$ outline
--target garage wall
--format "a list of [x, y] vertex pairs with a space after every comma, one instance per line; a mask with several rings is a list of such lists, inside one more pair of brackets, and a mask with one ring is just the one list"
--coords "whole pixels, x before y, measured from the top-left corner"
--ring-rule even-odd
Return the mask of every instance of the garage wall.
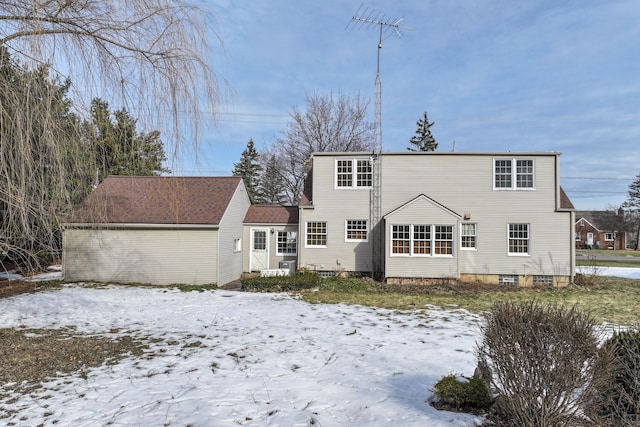
[[129, 283], [146, 283], [162, 285], [181, 283], [201, 285], [216, 283], [218, 259], [217, 246], [218, 230], [212, 229], [178, 230], [144, 230], [66, 229], [63, 234], [63, 269], [64, 279], [70, 281], [87, 281]]

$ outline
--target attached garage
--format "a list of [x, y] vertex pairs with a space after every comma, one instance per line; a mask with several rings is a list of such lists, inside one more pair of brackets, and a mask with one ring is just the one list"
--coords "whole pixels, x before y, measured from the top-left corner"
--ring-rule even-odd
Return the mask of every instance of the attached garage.
[[179, 178], [175, 177], [114, 177], [106, 179], [71, 215], [63, 233], [63, 271], [65, 280], [127, 283], [170, 284], [214, 284], [223, 285], [239, 278], [242, 272], [242, 221], [250, 203], [241, 179], [236, 177]]

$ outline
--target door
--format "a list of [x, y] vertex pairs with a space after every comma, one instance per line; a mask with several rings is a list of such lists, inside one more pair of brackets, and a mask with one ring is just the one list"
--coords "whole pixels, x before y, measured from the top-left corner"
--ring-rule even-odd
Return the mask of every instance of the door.
[[592, 248], [594, 243], [594, 234], [590, 232], [588, 233], [587, 234], [587, 239], [586, 244], [588, 248]]
[[269, 229], [265, 228], [251, 228], [251, 246], [250, 269], [252, 271], [260, 271], [269, 268], [269, 250], [268, 252], [269, 245], [268, 243]]

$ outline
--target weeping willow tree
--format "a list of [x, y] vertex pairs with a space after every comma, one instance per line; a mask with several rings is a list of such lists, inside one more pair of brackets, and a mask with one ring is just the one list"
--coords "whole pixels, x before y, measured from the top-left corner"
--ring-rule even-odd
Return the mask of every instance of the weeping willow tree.
[[211, 18], [201, 7], [176, 0], [0, 0], [0, 60], [2, 65], [0, 84], [0, 245], [0, 255], [31, 267], [39, 265], [43, 255], [60, 250], [60, 223], [70, 208], [83, 195], [95, 172], [95, 159], [82, 124], [91, 109], [91, 100], [102, 98], [135, 113], [143, 128], [159, 129], [171, 145], [172, 158], [196, 145], [205, 114], [214, 111], [219, 99], [218, 77], [211, 66], [214, 56], [209, 43], [210, 39], [222, 46], [221, 41], [210, 28]]

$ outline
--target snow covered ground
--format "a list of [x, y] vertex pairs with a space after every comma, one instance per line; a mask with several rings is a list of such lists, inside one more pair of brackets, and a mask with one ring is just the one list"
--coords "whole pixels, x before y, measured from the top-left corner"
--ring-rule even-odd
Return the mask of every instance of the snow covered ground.
[[[0, 400], [0, 420], [18, 425], [129, 426], [312, 426], [366, 426], [391, 425], [414, 426], [471, 426], [480, 424], [480, 417], [434, 410], [426, 401], [431, 394], [429, 389], [440, 377], [453, 372], [472, 375], [475, 365], [473, 349], [477, 335], [478, 318], [465, 311], [430, 309], [402, 312], [343, 305], [312, 305], [283, 294], [256, 294], [227, 291], [181, 292], [177, 290], [112, 286], [97, 288], [69, 285], [60, 290], [21, 295], [0, 300], [0, 326], [5, 327], [54, 328], [73, 326], [83, 333], [101, 333], [120, 327], [121, 332], [160, 338], [150, 349], [157, 356], [126, 359], [117, 364], [93, 369], [84, 378], [78, 375], [51, 380], [35, 393]], [[7, 408], [18, 409], [20, 413], [8, 419], [1, 419]]]
[[[345, 305], [312, 305], [283, 294], [256, 294], [227, 291], [183, 292], [174, 289], [110, 286], [96, 288], [68, 284], [59, 290], [20, 295], [0, 300], [0, 326], [6, 328], [60, 328], [73, 325], [80, 333], [102, 334], [120, 328], [120, 333], [157, 338], [148, 351], [155, 356], [124, 359], [117, 364], [91, 369], [87, 374], [66, 376], [50, 380], [34, 393], [0, 398], [0, 422], [23, 426], [107, 426], [383, 426], [472, 426], [481, 424], [481, 417], [435, 410], [427, 403], [434, 383], [448, 373], [472, 374], [475, 366], [473, 351], [478, 334], [479, 317], [462, 310], [442, 310], [431, 307], [404, 312]], [[601, 274], [640, 278], [640, 270], [612, 268]], [[34, 279], [51, 279], [60, 273], [52, 272]], [[8, 409], [20, 412], [4, 419]]]

